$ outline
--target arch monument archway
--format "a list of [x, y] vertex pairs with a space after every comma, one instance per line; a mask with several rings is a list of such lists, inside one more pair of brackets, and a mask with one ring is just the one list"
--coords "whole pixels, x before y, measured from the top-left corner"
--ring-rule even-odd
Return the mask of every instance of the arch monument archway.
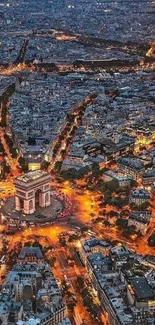
[[35, 212], [37, 204], [41, 207], [49, 206], [51, 202], [50, 197], [50, 187], [51, 177], [47, 172], [39, 170], [29, 172], [23, 175], [16, 178], [15, 181], [15, 187], [16, 191], [15, 196], [15, 207], [16, 211], [21, 211], [26, 214], [31, 214]]

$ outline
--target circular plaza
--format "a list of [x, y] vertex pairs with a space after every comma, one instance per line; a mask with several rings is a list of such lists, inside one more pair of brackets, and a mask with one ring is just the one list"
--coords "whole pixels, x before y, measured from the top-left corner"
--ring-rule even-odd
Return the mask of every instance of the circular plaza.
[[20, 222], [24, 222], [24, 221], [36, 224], [37, 223], [45, 223], [54, 221], [57, 217], [62, 211], [64, 207], [62, 202], [56, 198], [50, 197], [50, 202], [52, 203], [48, 206], [44, 207], [36, 206], [36, 210], [32, 213], [30, 214], [26, 214], [21, 211], [16, 211], [15, 208], [15, 198], [13, 197], [14, 198], [10, 198], [4, 203], [2, 211], [5, 216], [9, 218], [11, 218]]
[[64, 207], [63, 201], [59, 200], [59, 197], [51, 197], [51, 176], [47, 172], [40, 170], [35, 170], [22, 175], [16, 178], [14, 183], [15, 185], [15, 197], [7, 200], [3, 206], [2, 212], [7, 218], [11, 218], [18, 221], [18, 223], [23, 222], [27, 222], [36, 224], [37, 223], [46, 223], [56, 219], [57, 217], [62, 211]]

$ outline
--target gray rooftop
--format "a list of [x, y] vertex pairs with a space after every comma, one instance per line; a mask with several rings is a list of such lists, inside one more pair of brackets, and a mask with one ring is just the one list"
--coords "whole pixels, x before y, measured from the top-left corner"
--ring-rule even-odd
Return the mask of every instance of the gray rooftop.
[[21, 260], [25, 258], [27, 256], [33, 256], [35, 255], [37, 259], [43, 259], [43, 255], [40, 248], [38, 247], [24, 247], [21, 251], [20, 256], [19, 254], [19, 259], [21, 259]]
[[18, 180], [23, 182], [26, 183], [33, 182], [31, 181], [37, 180], [45, 176], [46, 176], [50, 175], [46, 172], [41, 170], [34, 170], [36, 171], [32, 171], [18, 177], [16, 178], [17, 182]]
[[155, 298], [154, 294], [145, 277], [136, 277], [131, 280], [131, 284], [135, 294], [138, 300], [144, 300], [153, 299]]

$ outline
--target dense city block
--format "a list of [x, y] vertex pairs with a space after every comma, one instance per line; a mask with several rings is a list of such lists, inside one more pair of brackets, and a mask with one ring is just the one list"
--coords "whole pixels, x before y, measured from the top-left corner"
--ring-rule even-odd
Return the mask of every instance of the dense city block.
[[155, 0], [120, 0], [116, 1], [104, 0], [2, 0], [0, 4], [0, 325], [155, 325], [155, 31]]

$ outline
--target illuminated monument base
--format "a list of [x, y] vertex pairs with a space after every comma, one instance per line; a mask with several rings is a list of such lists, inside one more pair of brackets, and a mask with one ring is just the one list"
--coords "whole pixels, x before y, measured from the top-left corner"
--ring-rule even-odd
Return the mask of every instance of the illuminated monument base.
[[16, 178], [15, 183], [15, 187], [16, 191], [15, 196], [15, 209], [16, 211], [20, 211], [26, 214], [32, 214], [35, 212], [36, 208], [38, 205], [43, 208], [48, 206], [51, 204], [50, 193], [50, 187], [51, 177], [47, 172], [39, 170], [34, 170], [36, 171], [29, 172], [23, 175]]

